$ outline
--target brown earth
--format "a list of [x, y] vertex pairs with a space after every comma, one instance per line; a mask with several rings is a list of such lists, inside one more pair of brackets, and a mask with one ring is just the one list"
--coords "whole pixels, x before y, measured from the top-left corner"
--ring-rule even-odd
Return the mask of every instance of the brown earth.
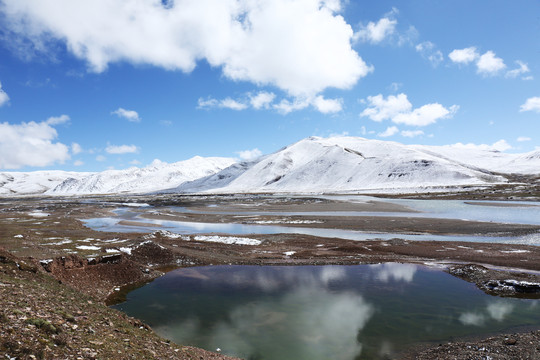
[[[78, 219], [113, 215], [110, 211], [127, 199], [112, 197], [99, 200], [93, 199], [21, 199], [0, 201], [0, 245], [5, 248], [0, 255], [0, 335], [0, 356], [17, 356], [21, 358], [191, 358], [226, 358], [205, 351], [176, 345], [159, 338], [145, 325], [105, 306], [106, 299], [118, 300], [130, 287], [150, 280], [170, 269], [183, 266], [226, 264], [289, 265], [358, 264], [388, 262], [403, 262], [444, 266], [451, 274], [475, 283], [487, 293], [505, 296], [523, 296], [518, 292], [486, 285], [491, 281], [514, 280], [540, 283], [540, 248], [535, 246], [486, 243], [390, 240], [353, 241], [292, 234], [258, 235], [244, 236], [261, 241], [260, 245], [234, 245], [196, 240], [194, 235], [179, 237], [161, 231], [150, 235], [142, 233], [107, 233], [86, 229]], [[285, 221], [324, 221], [305, 226], [316, 226], [380, 231], [443, 234], [525, 234], [537, 231], [539, 227], [436, 219], [348, 216], [344, 217], [288, 216]], [[506, 344], [502, 335], [483, 340], [445, 344], [427, 350], [419, 346], [413, 354], [403, 354], [403, 358], [436, 359], [494, 358], [519, 359], [537, 359], [538, 332], [527, 332], [506, 337], [517, 342]], [[197, 209], [212, 209], [208, 214], [188, 214], [190, 221], [228, 222], [236, 215], [219, 214], [214, 205], [222, 206], [221, 210], [261, 208], [261, 200], [216, 198], [205, 199], [197, 197], [170, 204], [159, 199], [161, 205], [179, 205]], [[315, 199], [271, 199], [262, 199], [265, 212], [267, 204], [273, 211], [330, 211], [337, 208], [343, 209], [342, 203]], [[372, 202], [347, 205], [347, 211], [407, 211], [385, 203]], [[186, 216], [163, 207], [151, 217]], [[264, 221], [281, 220], [283, 216], [276, 214], [257, 218]], [[38, 217], [28, 215], [37, 209], [48, 215]], [[540, 297], [540, 291], [529, 292], [526, 297]], [[143, 197], [134, 200], [148, 203], [151, 198]], [[307, 207], [300, 210], [302, 201], [306, 201]]]

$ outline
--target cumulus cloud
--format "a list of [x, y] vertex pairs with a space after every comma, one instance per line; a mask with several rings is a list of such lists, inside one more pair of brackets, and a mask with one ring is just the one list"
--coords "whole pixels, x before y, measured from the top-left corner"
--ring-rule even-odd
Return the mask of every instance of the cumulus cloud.
[[419, 136], [424, 135], [424, 132], [421, 130], [404, 130], [400, 132], [402, 136], [411, 138]]
[[254, 95], [250, 95], [249, 101], [251, 105], [254, 109], [267, 109], [271, 106], [270, 105], [274, 100], [276, 96], [274, 93], [262, 91]]
[[137, 153], [139, 150], [137, 146], [133, 145], [108, 145], [105, 150], [107, 153], [112, 154], [120, 154], [133, 153]]
[[[498, 74], [507, 67], [502, 58], [497, 57], [493, 51], [488, 51], [481, 55], [475, 46], [462, 49], [455, 49], [448, 55], [451, 61], [458, 64], [462, 64], [466, 65], [474, 61], [477, 68], [477, 73], [486, 76], [493, 76]], [[530, 72], [528, 65], [522, 61], [518, 60], [516, 62], [518, 66], [517, 68], [507, 71], [504, 77], [511, 78], [515, 78]], [[521, 78], [524, 80], [529, 80], [533, 77], [528, 76]]]
[[81, 153], [83, 151], [81, 145], [77, 143], [72, 143], [71, 146], [71, 150], [72, 154], [76, 155], [77, 154]]
[[468, 64], [478, 59], [479, 55], [477, 51], [476, 47], [467, 47], [469, 48], [460, 49], [456, 49], [454, 50], [448, 55], [451, 61], [455, 63], [462, 64]]
[[7, 122], [0, 123], [0, 164], [0, 168], [5, 169], [17, 169], [26, 166], [42, 167], [58, 163], [63, 163], [70, 158], [69, 151], [69, 147], [59, 142], [54, 142], [58, 135], [57, 130], [52, 126], [56, 124], [49, 120], [37, 123], [33, 122], [17, 124], [11, 124]]
[[7, 93], [2, 89], [2, 85], [0, 82], [0, 107], [8, 103], [9, 101], [9, 97]]
[[500, 151], [502, 152], [507, 150], [512, 149], [512, 147], [506, 140], [502, 139], [490, 145], [488, 144], [479, 144], [469, 143], [465, 144], [461, 143], [457, 143], [449, 146], [452, 147], [466, 149], [482, 150], [491, 151]]
[[353, 29], [340, 14], [341, 4], [340, 0], [269, 0], [253, 1], [231, 0], [180, 0], [164, 3], [160, 0], [95, 0], [91, 1], [45, 0], [37, 2], [30, 0], [5, 0], [0, 7], [5, 16], [5, 27], [13, 39], [32, 44], [35, 49], [47, 51], [46, 44], [52, 39], [65, 43], [69, 52], [87, 62], [90, 71], [99, 72], [105, 71], [110, 63], [127, 62], [134, 64], [147, 64], [171, 70], [191, 72], [199, 61], [206, 60], [212, 67], [220, 67], [225, 77], [234, 80], [248, 81], [260, 85], [271, 84], [293, 95], [314, 95], [329, 87], [347, 90], [372, 70], [352, 48]]
[[49, 117], [46, 121], [47, 124], [55, 126], [54, 125], [64, 124], [70, 121], [70, 117], [67, 115], [64, 114], [56, 117]]
[[118, 108], [118, 109], [112, 112], [112, 114], [119, 116], [118, 117], [126, 119], [131, 122], [140, 122], [141, 120], [138, 113], [136, 111], [132, 110], [127, 110], [123, 108]]
[[521, 105], [520, 110], [520, 112], [528, 111], [532, 111], [539, 112], [540, 114], [540, 97], [532, 97], [528, 99], [527, 99], [525, 103]]
[[388, 96], [385, 100], [382, 94], [372, 96], [368, 96], [367, 101], [369, 105], [361, 114], [361, 116], [366, 116], [375, 121], [380, 122], [384, 120], [391, 119], [400, 113], [406, 112], [410, 112], [412, 108], [412, 104], [409, 102], [406, 94], [402, 93], [396, 96], [392, 95]]
[[480, 56], [476, 64], [478, 73], [487, 76], [492, 76], [497, 74], [506, 67], [502, 58], [497, 57], [493, 51], [488, 51]]
[[422, 57], [426, 59], [435, 67], [439, 65], [444, 59], [442, 52], [439, 50], [437, 50], [435, 44], [429, 41], [425, 41], [415, 46], [416, 51], [421, 54]]
[[519, 142], [525, 142], [533, 140], [529, 137], [521, 136], [522, 137], [518, 137], [516, 140]]
[[505, 76], [509, 78], [515, 78], [523, 74], [529, 73], [530, 71], [528, 64], [518, 60], [519, 61], [516, 61], [519, 67], [515, 69], [508, 71]]
[[390, 137], [394, 135], [399, 132], [399, 130], [396, 126], [392, 126], [390, 127], [386, 127], [388, 128], [384, 131], [378, 134], [379, 137]]
[[323, 96], [319, 95], [313, 100], [312, 105], [320, 112], [325, 114], [332, 113], [340, 112], [342, 109], [342, 100], [340, 99], [325, 99]]
[[387, 17], [383, 17], [377, 22], [370, 22], [366, 25], [361, 27], [359, 31], [354, 35], [354, 40], [359, 40], [365, 42], [369, 42], [374, 44], [382, 42], [386, 38], [387, 38], [394, 33], [398, 21]]
[[328, 99], [320, 95], [312, 97], [295, 97], [291, 99], [283, 99], [278, 102], [274, 102], [276, 95], [273, 93], [262, 91], [254, 95], [249, 93], [242, 98], [237, 99], [227, 98], [220, 100], [212, 98], [202, 99], [204, 98], [198, 98], [198, 108], [203, 109], [222, 108], [235, 110], [239, 111], [251, 108], [256, 110], [267, 109], [273, 109], [285, 115], [291, 112], [305, 109], [311, 106], [318, 111], [324, 114], [335, 113], [342, 110], [343, 99]]
[[243, 160], [252, 160], [261, 156], [262, 154], [262, 152], [257, 148], [253, 148], [255, 149], [249, 150], [239, 151], [235, 153]]
[[397, 124], [403, 124], [413, 126], [426, 126], [436, 122], [440, 119], [451, 117], [457, 111], [459, 107], [454, 105], [447, 108], [438, 103], [427, 104], [415, 109], [412, 108], [412, 104], [409, 101], [406, 94], [402, 93], [396, 96], [390, 95], [385, 99], [381, 94], [374, 96], [369, 96], [367, 99], [368, 107], [359, 115], [368, 117], [372, 120], [377, 121], [390, 120]]
[[400, 113], [395, 116], [392, 121], [399, 124], [403, 124], [413, 126], [426, 126], [436, 122], [437, 120], [449, 117], [457, 111], [459, 107], [454, 105], [447, 109], [439, 103], [433, 103], [431, 104], [424, 105], [419, 108], [415, 109], [411, 112], [405, 113]]

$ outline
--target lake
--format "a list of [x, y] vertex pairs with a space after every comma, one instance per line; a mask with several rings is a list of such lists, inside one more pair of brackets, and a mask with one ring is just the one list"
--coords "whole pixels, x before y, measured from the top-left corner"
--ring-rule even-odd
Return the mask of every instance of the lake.
[[128, 294], [127, 301], [113, 306], [149, 324], [158, 334], [179, 344], [191, 345], [248, 359], [375, 359], [400, 352], [412, 345], [426, 342], [435, 344], [462, 337], [511, 331], [519, 327], [540, 326], [540, 305], [537, 300], [501, 298], [487, 295], [472, 285], [437, 269], [409, 264], [386, 263], [375, 265], [271, 267], [259, 266], [215, 266], [177, 269]]

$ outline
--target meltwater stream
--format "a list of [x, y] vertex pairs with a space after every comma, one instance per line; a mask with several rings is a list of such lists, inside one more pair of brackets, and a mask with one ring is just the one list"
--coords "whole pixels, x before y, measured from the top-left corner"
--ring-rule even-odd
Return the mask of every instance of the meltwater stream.
[[435, 344], [461, 337], [514, 331], [516, 327], [540, 326], [540, 304], [538, 300], [511, 299], [486, 295], [471, 284], [438, 270], [416, 265], [388, 263], [376, 265], [271, 267], [251, 266], [216, 266], [178, 269], [128, 294], [127, 301], [114, 307], [146, 322], [159, 334], [179, 344], [192, 345], [248, 359], [310, 360], [325, 359], [377, 359], [394, 355], [412, 345], [426, 342]]

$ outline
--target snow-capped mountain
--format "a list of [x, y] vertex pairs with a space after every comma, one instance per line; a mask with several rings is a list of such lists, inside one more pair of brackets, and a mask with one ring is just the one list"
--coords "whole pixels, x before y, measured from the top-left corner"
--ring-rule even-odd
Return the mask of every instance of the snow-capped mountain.
[[46, 193], [50, 195], [71, 194], [95, 194], [118, 193], [139, 193], [156, 191], [178, 186], [183, 183], [211, 175], [234, 164], [235, 160], [230, 158], [211, 157], [207, 158], [197, 156], [187, 160], [169, 164], [156, 160], [148, 166], [143, 168], [134, 167], [124, 170], [108, 170], [80, 178], [69, 177]]
[[23, 173], [13, 172], [0, 173], [0, 195], [42, 194], [53, 195], [162, 192], [197, 193], [311, 192], [342, 192], [365, 191], [388, 192], [430, 191], [438, 188], [476, 185], [483, 186], [508, 182], [507, 174], [520, 174], [540, 176], [540, 150], [522, 154], [513, 154], [476, 148], [466, 145], [437, 146], [407, 145], [393, 142], [352, 137], [337, 137], [325, 138], [311, 137], [249, 162], [237, 162], [229, 158], [206, 158], [198, 157], [170, 164], [164, 163], [157, 160], [147, 167], [122, 170], [110, 170], [97, 173], [85, 173], [54, 171], [43, 171]]
[[92, 174], [93, 173], [56, 171], [36, 171], [34, 172], [0, 172], [0, 195], [13, 195], [36, 194], [41, 194], [58, 185], [68, 178], [76, 180], [83, 178]]
[[507, 182], [506, 178], [495, 172], [517, 158], [515, 156], [497, 152], [446, 147], [410, 146], [388, 141], [371, 140], [353, 137], [340, 137], [324, 138], [312, 137], [300, 141], [251, 163], [237, 164], [211, 176], [183, 184], [175, 190], [179, 192], [209, 192], [213, 193], [260, 192], [338, 192], [364, 190], [428, 189], [439, 187], [493, 184]]

